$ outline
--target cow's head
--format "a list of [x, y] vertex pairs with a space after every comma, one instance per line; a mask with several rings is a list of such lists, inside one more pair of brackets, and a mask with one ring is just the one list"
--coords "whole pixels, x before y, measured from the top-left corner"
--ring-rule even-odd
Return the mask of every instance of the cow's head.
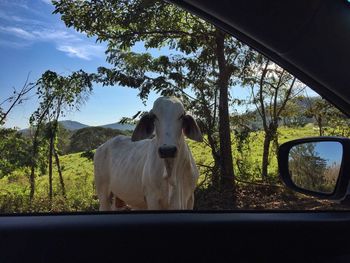
[[158, 153], [161, 158], [175, 158], [180, 145], [184, 141], [183, 134], [184, 134], [191, 139], [199, 142], [203, 141], [203, 138], [199, 128], [192, 116], [186, 114], [182, 102], [176, 98], [172, 97], [159, 97], [154, 103], [152, 110], [148, 113], [144, 114], [137, 125], [132, 136], [132, 141], [136, 141], [148, 138], [152, 135], [155, 129], [157, 141]]

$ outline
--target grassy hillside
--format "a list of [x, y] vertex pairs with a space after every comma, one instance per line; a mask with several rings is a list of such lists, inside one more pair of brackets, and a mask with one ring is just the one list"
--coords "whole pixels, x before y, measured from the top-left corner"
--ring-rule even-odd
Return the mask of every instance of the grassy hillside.
[[29, 171], [24, 170], [15, 172], [9, 176], [0, 179], [0, 212], [30, 212], [34, 211], [39, 212], [54, 211], [52, 212], [67, 211], [89, 211], [98, 209], [98, 201], [95, 195], [93, 180], [93, 163], [85, 158], [80, 157], [80, 153], [64, 155], [60, 158], [63, 170], [63, 175], [67, 194], [65, 199], [62, 195], [57, 172], [54, 169], [53, 178], [53, 185], [54, 195], [52, 209], [49, 205], [48, 192], [48, 175], [36, 176], [36, 190], [33, 204], [31, 208], [28, 201], [29, 197], [29, 184], [28, 177]]
[[[36, 176], [36, 188], [35, 199], [31, 207], [28, 202], [29, 190], [29, 184], [28, 177], [29, 171], [25, 170], [17, 171], [8, 176], [0, 179], [0, 213], [13, 212], [26, 212], [37, 211], [41, 212], [52, 211], [86, 211], [97, 210], [98, 206], [98, 201], [95, 193], [93, 179], [93, 163], [85, 158], [81, 157], [80, 153], [77, 153], [61, 156], [61, 160], [67, 195], [65, 199], [62, 195], [57, 173], [55, 170], [53, 176], [54, 194], [52, 207], [49, 206], [48, 193], [48, 175]], [[233, 135], [233, 153], [235, 165], [235, 172], [238, 179], [249, 181], [258, 181], [260, 177], [260, 166], [262, 155], [262, 146], [263, 134], [260, 132], [250, 134], [248, 138], [244, 141], [242, 151], [237, 150], [238, 140]], [[210, 166], [213, 162], [210, 148], [203, 143], [189, 142], [190, 147], [202, 174], [201, 180], [205, 179], [203, 173], [204, 169], [202, 165], [206, 166]], [[293, 139], [310, 136], [317, 136], [317, 131], [315, 131], [311, 125], [306, 127], [297, 129], [285, 128], [279, 128], [279, 142], [282, 143]], [[271, 162], [269, 168], [269, 172], [271, 179], [276, 178], [277, 172], [277, 162], [273, 149], [271, 152]]]
[[[264, 133], [260, 131], [251, 133], [242, 144], [242, 150], [239, 152], [239, 143], [235, 135], [232, 133], [232, 150], [234, 162], [234, 168], [236, 175], [241, 179], [252, 181], [259, 180], [261, 172], [260, 172], [263, 150], [263, 143]], [[288, 128], [282, 127], [278, 129], [279, 137], [279, 144], [295, 139], [305, 137], [318, 136], [318, 132], [313, 127], [313, 125], [309, 125], [299, 128]], [[200, 170], [204, 170], [201, 165], [209, 166], [213, 164], [213, 160], [210, 147], [191, 141], [187, 141], [190, 147]], [[272, 180], [277, 174], [277, 161], [275, 152], [275, 148], [271, 145], [270, 154], [269, 175]]]

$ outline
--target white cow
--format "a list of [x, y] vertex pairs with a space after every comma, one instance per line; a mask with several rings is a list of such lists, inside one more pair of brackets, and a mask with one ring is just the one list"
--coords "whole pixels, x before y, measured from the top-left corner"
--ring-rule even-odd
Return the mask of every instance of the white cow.
[[[175, 97], [160, 97], [154, 102], [153, 109], [141, 118], [134, 131], [131, 138], [126, 136], [118, 136], [106, 142], [97, 149], [94, 159], [94, 166], [95, 182], [100, 205], [100, 211], [117, 210], [126, 204], [133, 209], [148, 209], [152, 210], [165, 209], [193, 209], [194, 199], [194, 191], [199, 174], [193, 157], [184, 139], [184, 135], [191, 139], [201, 142], [203, 138], [199, 128], [194, 120], [190, 115], [186, 115], [182, 103]], [[148, 138], [155, 132], [155, 136], [151, 139]], [[110, 204], [113, 196], [114, 204]]]

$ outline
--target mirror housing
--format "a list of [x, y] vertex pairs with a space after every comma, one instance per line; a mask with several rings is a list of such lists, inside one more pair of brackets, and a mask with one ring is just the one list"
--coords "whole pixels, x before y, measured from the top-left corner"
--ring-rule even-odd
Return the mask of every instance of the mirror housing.
[[[278, 154], [278, 158], [279, 174], [283, 182], [291, 189], [297, 192], [316, 197], [321, 199], [338, 200], [344, 199], [346, 197], [350, 176], [350, 138], [334, 137], [310, 137], [308, 138], [298, 139], [284, 143], [279, 147]], [[339, 159], [338, 177], [334, 179], [334, 186], [332, 186], [331, 190], [318, 190], [320, 189], [309, 187], [309, 189], [301, 187], [302, 183], [294, 182], [296, 181], [289, 166], [292, 159], [290, 156], [291, 151], [299, 146], [316, 145], [322, 143], [324, 146], [325, 141], [327, 143], [336, 142], [342, 146], [342, 154], [338, 153]], [[324, 154], [329, 154], [330, 149], [324, 149]], [[323, 159], [319, 156], [315, 156], [319, 159]], [[317, 175], [317, 172], [313, 172]]]

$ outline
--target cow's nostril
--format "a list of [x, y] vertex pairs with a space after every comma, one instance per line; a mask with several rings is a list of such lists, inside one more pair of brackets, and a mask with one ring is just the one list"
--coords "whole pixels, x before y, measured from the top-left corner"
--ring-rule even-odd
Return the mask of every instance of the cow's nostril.
[[163, 158], [174, 158], [176, 156], [177, 148], [176, 146], [161, 146], [160, 148], [159, 146], [158, 152], [160, 157]]

